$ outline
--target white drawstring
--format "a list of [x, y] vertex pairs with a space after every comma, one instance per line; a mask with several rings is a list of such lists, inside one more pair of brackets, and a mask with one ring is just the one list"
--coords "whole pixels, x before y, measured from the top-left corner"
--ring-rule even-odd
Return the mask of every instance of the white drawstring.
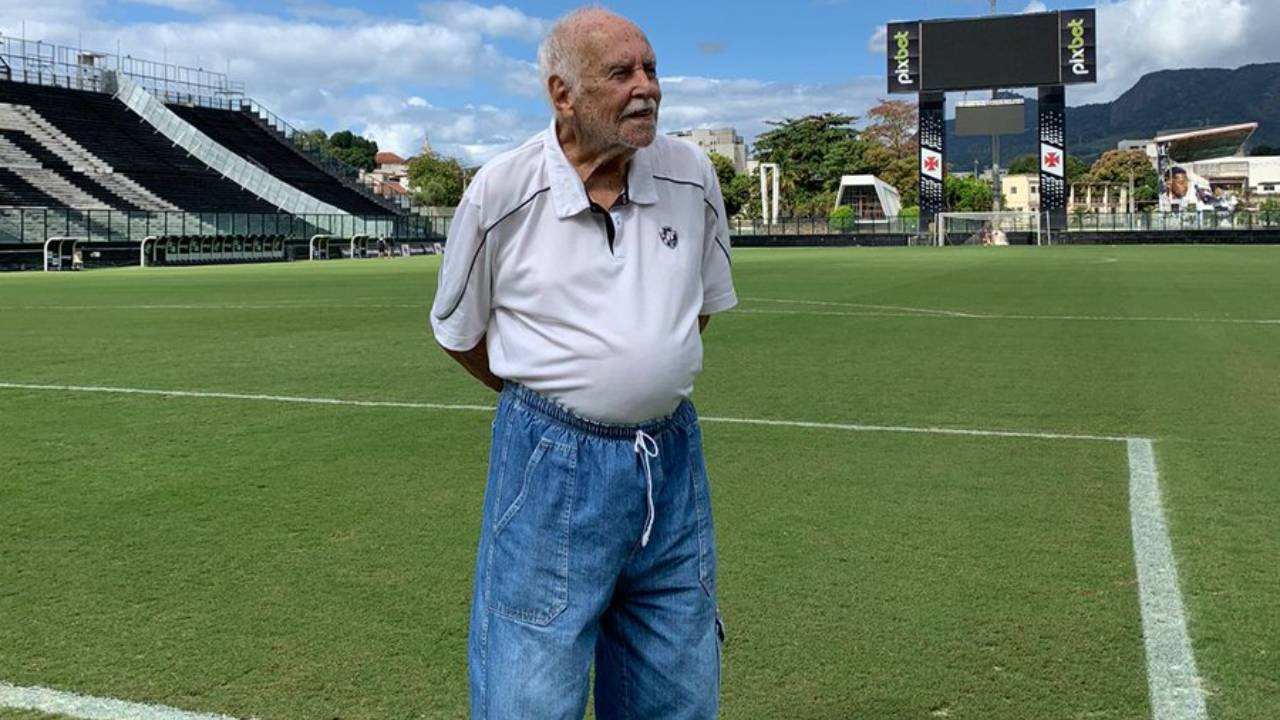
[[646, 496], [648, 513], [641, 540], [641, 547], [646, 546], [653, 526], [655, 513], [652, 495], [653, 493], [650, 459], [659, 456], [659, 450], [655, 439], [642, 430], [637, 430], [634, 449], [641, 459], [643, 464], [646, 481]]

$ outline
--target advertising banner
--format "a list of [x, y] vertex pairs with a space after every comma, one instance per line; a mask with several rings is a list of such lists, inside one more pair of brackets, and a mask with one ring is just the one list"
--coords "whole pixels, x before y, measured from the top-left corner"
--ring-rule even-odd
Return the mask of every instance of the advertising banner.
[[888, 93], [915, 93], [920, 91], [920, 22], [889, 23], [887, 27]]
[[1060, 34], [1061, 80], [1062, 84], [1094, 83], [1097, 79], [1096, 23], [1096, 13], [1094, 9], [1066, 10], [1060, 12]]

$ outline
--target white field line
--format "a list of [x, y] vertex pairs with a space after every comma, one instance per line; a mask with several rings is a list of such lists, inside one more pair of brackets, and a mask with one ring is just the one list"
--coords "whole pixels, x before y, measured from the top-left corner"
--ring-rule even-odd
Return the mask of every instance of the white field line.
[[1187, 629], [1171, 544], [1164, 516], [1152, 443], [1149, 439], [1134, 438], [1128, 441], [1130, 473], [1130, 507], [1135, 561], [1137, 572], [1153, 720], [1206, 720], [1207, 712]]
[[[408, 401], [382, 401], [222, 392], [133, 388], [122, 387], [36, 384], [0, 382], [0, 389], [78, 393], [96, 393], [255, 401], [344, 406], [475, 411], [495, 411], [496, 407], [487, 405], [449, 404]], [[1125, 442], [1127, 437], [1096, 434], [929, 427], [854, 424], [753, 418], [702, 416], [701, 422], [848, 431], [929, 434], [942, 435], [1106, 442]]]
[[427, 310], [430, 305], [425, 302], [416, 304], [372, 303], [347, 303], [330, 301], [323, 303], [284, 302], [270, 303], [206, 304], [149, 304], [117, 305], [59, 305], [41, 306], [29, 305], [0, 307], [0, 310], [35, 311], [103, 311], [126, 310], [267, 310], [331, 308], [335, 309], [370, 308], [378, 309], [409, 308]]
[[236, 720], [226, 715], [191, 712], [161, 705], [153, 705], [130, 702], [109, 698], [87, 696], [39, 687], [22, 687], [0, 682], [0, 707], [34, 711], [49, 714], [57, 714], [85, 720]]
[[1059, 315], [988, 314], [895, 306], [769, 298], [744, 298], [745, 301], [801, 305], [859, 308], [874, 310], [893, 310], [897, 312], [786, 311], [780, 310], [748, 309], [730, 311], [735, 313], [863, 317], [867, 316], [970, 319], [977, 320], [1069, 321], [1098, 322], [1154, 322], [1261, 325], [1280, 325], [1280, 319], [1223, 318], [1203, 317]]
[[192, 398], [262, 401], [285, 403], [370, 407], [476, 411], [494, 411], [496, 407], [483, 405], [430, 403], [420, 402], [353, 400], [328, 398], [216, 392], [210, 391], [193, 391], [93, 386], [25, 384], [14, 383], [0, 383], [0, 389], [141, 395]]

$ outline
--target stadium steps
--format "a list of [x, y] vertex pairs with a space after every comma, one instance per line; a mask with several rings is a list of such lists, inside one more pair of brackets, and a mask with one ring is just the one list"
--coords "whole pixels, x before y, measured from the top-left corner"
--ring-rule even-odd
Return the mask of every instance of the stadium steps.
[[147, 209], [110, 190], [101, 183], [102, 176], [79, 171], [47, 148], [41, 145], [30, 136], [24, 133], [12, 130], [0, 130], [0, 163], [4, 163], [3, 154], [3, 141], [7, 141], [27, 154], [45, 168], [56, 171], [66, 180], [114, 209], [129, 211], [142, 211]]
[[[30, 137], [39, 148], [48, 153], [42, 161], [47, 168], [58, 166], [46, 158], [55, 156], [60, 163], [74, 171], [82, 173], [125, 203], [125, 209], [135, 208], [150, 211], [176, 211], [178, 207], [153, 194], [137, 183], [118, 173], [107, 163], [90, 152], [29, 107], [0, 103], [0, 131], [9, 130]], [[10, 136], [11, 141], [24, 147], [28, 153], [38, 158], [43, 156], [31, 146], [23, 144], [20, 138]]]
[[33, 208], [58, 207], [60, 203], [57, 199], [47, 193], [41, 188], [32, 184], [18, 174], [17, 170], [4, 167], [0, 167], [0, 206], [18, 208]]
[[[112, 96], [101, 93], [0, 81], [0, 103], [26, 106], [85, 151], [84, 162], [91, 156], [115, 171], [113, 175], [123, 174], [172, 208], [193, 212], [254, 213], [275, 214], [279, 209], [215, 172], [158, 133]], [[129, 198], [131, 202], [145, 207], [139, 198]]]
[[271, 174], [295, 188], [344, 211], [359, 215], [389, 214], [397, 211], [375, 200], [341, 178], [323, 169], [274, 129], [265, 125], [257, 115], [249, 111], [224, 110], [172, 104], [167, 107], [181, 118], [244, 159], [261, 167], [268, 168]]
[[77, 210], [111, 210], [112, 206], [72, 183], [55, 170], [44, 166], [41, 162], [5, 137], [0, 136], [0, 164], [6, 167], [15, 174], [57, 200], [63, 205]]

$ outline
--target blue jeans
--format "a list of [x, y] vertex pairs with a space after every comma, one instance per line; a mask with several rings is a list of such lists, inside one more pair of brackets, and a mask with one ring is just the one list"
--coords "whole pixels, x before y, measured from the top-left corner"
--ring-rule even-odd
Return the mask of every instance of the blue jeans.
[[586, 710], [590, 662], [595, 661], [595, 711], [600, 720], [702, 720], [717, 717], [723, 625], [716, 604], [716, 560], [709, 492], [696, 413], [687, 400], [668, 418], [637, 426], [603, 425], [584, 420], [525, 387], [509, 382], [503, 390], [495, 421], [472, 601], [468, 656], [472, 720], [581, 720]]

